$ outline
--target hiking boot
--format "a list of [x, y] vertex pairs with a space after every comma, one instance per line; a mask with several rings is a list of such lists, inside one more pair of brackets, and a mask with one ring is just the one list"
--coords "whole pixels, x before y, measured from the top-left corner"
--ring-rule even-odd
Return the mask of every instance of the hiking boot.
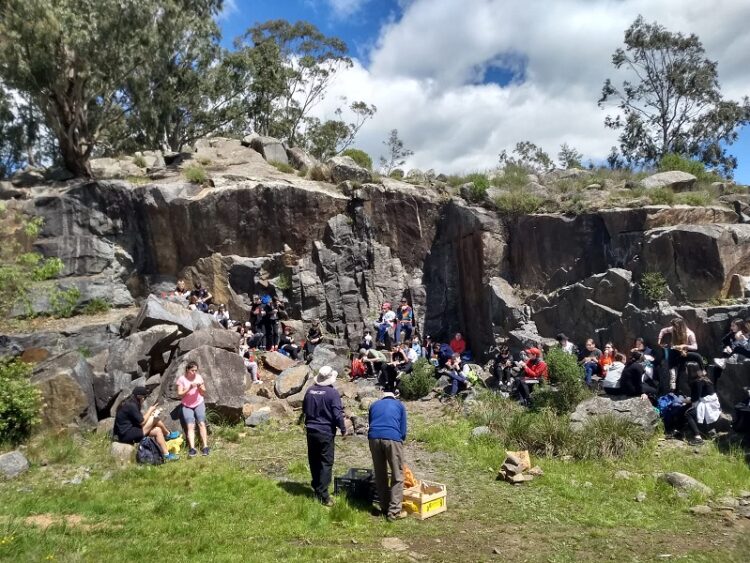
[[406, 511], [402, 510], [398, 514], [394, 515], [390, 515], [390, 513], [386, 518], [388, 522], [394, 522], [398, 520], [406, 518], [408, 515]]
[[210, 451], [209, 447], [204, 447], [201, 452], [203, 456], [208, 456], [210, 452]]
[[179, 460], [179, 456], [171, 452], [164, 456], [165, 461], [175, 461]]
[[190, 448], [188, 452], [188, 457], [191, 458], [195, 457], [197, 454], [197, 452], [195, 448]]

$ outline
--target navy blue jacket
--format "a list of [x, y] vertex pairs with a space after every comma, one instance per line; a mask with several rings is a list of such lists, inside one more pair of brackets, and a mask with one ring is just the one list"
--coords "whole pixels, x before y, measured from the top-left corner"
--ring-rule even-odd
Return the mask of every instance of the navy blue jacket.
[[404, 406], [399, 400], [393, 397], [385, 397], [372, 404], [369, 410], [369, 424], [368, 439], [383, 439], [401, 442], [405, 441], [407, 430], [407, 414]]
[[306, 429], [333, 436], [336, 432], [337, 427], [341, 429], [342, 435], [346, 433], [346, 429], [343, 416], [343, 407], [340, 394], [334, 387], [314, 385], [306, 393], [303, 400], [303, 410]]

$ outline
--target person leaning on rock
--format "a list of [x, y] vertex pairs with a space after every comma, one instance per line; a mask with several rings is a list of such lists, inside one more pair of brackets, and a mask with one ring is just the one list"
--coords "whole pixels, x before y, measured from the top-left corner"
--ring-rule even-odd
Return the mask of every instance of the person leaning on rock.
[[343, 407], [340, 394], [333, 386], [338, 374], [329, 366], [322, 366], [314, 380], [314, 385], [307, 390], [303, 400], [303, 415], [305, 423], [307, 438], [308, 459], [311, 473], [311, 484], [316, 499], [329, 508], [333, 503], [328, 490], [330, 485], [334, 460], [334, 440], [337, 427], [341, 430], [342, 436], [346, 436], [346, 429], [343, 414]]

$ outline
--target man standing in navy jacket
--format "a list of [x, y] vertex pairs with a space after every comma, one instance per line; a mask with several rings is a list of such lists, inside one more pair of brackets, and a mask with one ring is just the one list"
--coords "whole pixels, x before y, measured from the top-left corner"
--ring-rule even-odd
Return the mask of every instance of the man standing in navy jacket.
[[343, 407], [340, 394], [333, 386], [337, 377], [337, 372], [329, 366], [322, 366], [316, 376], [313, 386], [308, 389], [303, 400], [303, 412], [307, 435], [308, 457], [312, 479], [311, 484], [316, 498], [325, 506], [329, 507], [333, 505], [328, 489], [330, 485], [334, 460], [334, 440], [337, 426], [341, 431], [342, 436], [347, 434], [343, 414]]
[[[369, 429], [368, 436], [381, 510], [390, 522], [406, 517], [406, 512], [402, 510], [404, 476], [403, 469], [403, 443], [406, 437], [407, 429], [407, 416], [405, 408], [392, 392], [386, 392], [381, 399], [372, 404], [369, 410]], [[390, 467], [391, 474], [390, 485], [388, 471]]]

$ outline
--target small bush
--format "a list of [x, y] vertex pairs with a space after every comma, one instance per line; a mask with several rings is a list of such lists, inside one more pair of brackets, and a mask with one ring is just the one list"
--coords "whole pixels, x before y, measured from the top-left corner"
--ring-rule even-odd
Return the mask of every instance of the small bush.
[[208, 180], [208, 176], [204, 168], [199, 163], [194, 163], [184, 168], [183, 173], [185, 177], [189, 182], [197, 184], [204, 184]]
[[360, 166], [368, 170], [372, 171], [372, 160], [370, 156], [365, 152], [359, 149], [354, 148], [350, 148], [345, 150], [341, 154], [341, 156], [347, 156], [351, 158]]
[[79, 301], [81, 293], [77, 287], [72, 287], [66, 290], [63, 290], [59, 288], [55, 288], [50, 294], [50, 304], [53, 315], [60, 318], [65, 318], [73, 316]]
[[642, 428], [624, 419], [609, 415], [592, 418], [580, 431], [575, 433], [575, 439], [570, 454], [577, 459], [588, 460], [605, 458], [610, 459], [623, 457], [636, 451], [648, 441], [648, 436]]
[[290, 174], [294, 174], [296, 171], [292, 166], [286, 163], [278, 161], [269, 161], [269, 163], [276, 168], [279, 172]]
[[140, 168], [146, 168], [147, 164], [144, 157], [141, 155], [136, 155], [133, 160], [133, 163]]
[[647, 192], [648, 197], [653, 205], [673, 205], [675, 201], [675, 195], [673, 191], [669, 188], [655, 188]]
[[472, 202], [481, 202], [485, 200], [490, 184], [489, 180], [485, 174], [477, 173], [468, 174], [465, 179], [467, 182], [471, 182], [472, 186], [470, 190], [470, 198]]
[[403, 170], [398, 168], [391, 171], [388, 176], [393, 179], [399, 180], [403, 179], [405, 174]]
[[532, 194], [526, 193], [520, 190], [513, 190], [506, 193], [501, 194], [495, 198], [495, 204], [500, 212], [511, 214], [530, 214], [539, 210], [543, 203], [542, 199]]
[[551, 348], [545, 357], [551, 382], [555, 384], [556, 390], [548, 385], [540, 384], [532, 393], [532, 404], [536, 410], [550, 409], [559, 414], [571, 413], [578, 404], [587, 397], [589, 393], [583, 385], [584, 372], [582, 367], [574, 356], [566, 353], [561, 348]]
[[713, 198], [711, 194], [705, 191], [697, 191], [695, 192], [689, 192], [677, 194], [676, 199], [677, 203], [685, 204], [690, 206], [703, 207], [710, 206], [713, 202]]
[[29, 378], [32, 372], [31, 366], [19, 360], [10, 360], [4, 357], [0, 362], [0, 443], [7, 443], [15, 446], [27, 439], [33, 429], [39, 422], [39, 415], [42, 403], [41, 394], [38, 388], [29, 382]]
[[110, 303], [106, 300], [102, 298], [93, 298], [83, 307], [82, 312], [87, 315], [91, 315], [99, 313], [108, 311], [111, 307]]
[[507, 164], [503, 170], [503, 174], [493, 178], [492, 183], [495, 187], [509, 189], [509, 190], [520, 189], [526, 186], [529, 182], [527, 170], [522, 166], [511, 164]]
[[310, 170], [310, 179], [314, 181], [325, 182], [330, 182], [330, 171], [326, 164], [315, 164]]
[[426, 396], [435, 387], [435, 367], [424, 358], [420, 358], [414, 363], [412, 373], [402, 376], [399, 386], [401, 397], [406, 400], [416, 400]]
[[275, 287], [280, 290], [285, 291], [291, 289], [292, 285], [292, 276], [290, 272], [284, 269], [275, 280]]
[[662, 157], [659, 166], [659, 172], [672, 171], [682, 171], [696, 176], [699, 182], [705, 183], [709, 183], [717, 181], [721, 181], [721, 177], [716, 173], [707, 171], [704, 164], [702, 162], [686, 158], [677, 154], [671, 153]]
[[202, 166], [209, 166], [212, 162], [211, 158], [205, 157], [201, 157], [197, 159], [199, 164]]
[[668, 286], [667, 280], [664, 277], [660, 272], [645, 272], [642, 276], [639, 284], [646, 298], [653, 302], [659, 301], [665, 298], [667, 294]]

